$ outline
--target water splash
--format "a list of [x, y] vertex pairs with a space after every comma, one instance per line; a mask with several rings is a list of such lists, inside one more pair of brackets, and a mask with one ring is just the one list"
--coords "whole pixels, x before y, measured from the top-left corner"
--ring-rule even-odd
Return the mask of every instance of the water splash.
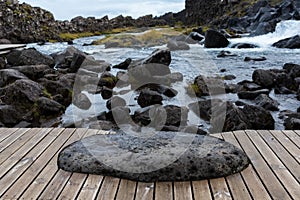
[[282, 21], [278, 23], [274, 32], [263, 35], [252, 37], [245, 37], [241, 38], [233, 39], [230, 40], [231, 44], [242, 43], [247, 43], [254, 44], [262, 48], [266, 48], [271, 47], [274, 43], [279, 41], [280, 40], [295, 36], [296, 35], [300, 35], [300, 21], [293, 20], [289, 20], [287, 21]]

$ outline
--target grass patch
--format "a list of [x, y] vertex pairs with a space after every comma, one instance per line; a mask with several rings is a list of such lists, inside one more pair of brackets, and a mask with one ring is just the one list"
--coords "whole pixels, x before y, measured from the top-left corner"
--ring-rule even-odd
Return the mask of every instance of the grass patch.
[[88, 37], [92, 36], [101, 35], [101, 33], [99, 32], [91, 33], [93, 32], [85, 32], [81, 33], [62, 33], [59, 35], [62, 40], [64, 41], [78, 39], [76, 38]]

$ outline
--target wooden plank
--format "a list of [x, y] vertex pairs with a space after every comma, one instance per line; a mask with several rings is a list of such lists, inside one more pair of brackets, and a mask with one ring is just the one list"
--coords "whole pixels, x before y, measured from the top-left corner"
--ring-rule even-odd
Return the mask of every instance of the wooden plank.
[[0, 51], [11, 50], [21, 48], [26, 47], [26, 44], [0, 44]]
[[95, 175], [88, 175], [88, 177], [83, 186], [77, 198], [78, 199], [95, 199], [97, 196], [98, 191], [100, 188], [102, 182], [104, 178], [103, 176]]
[[16, 131], [19, 129], [17, 128], [0, 128], [0, 143]]
[[[12, 159], [13, 164], [16, 164], [11, 168], [9, 168], [9, 170], [5, 169], [1, 170], [0, 174], [1, 173], [3, 173], [2, 171], [6, 172], [4, 176], [0, 179], [0, 185], [4, 184], [2, 185], [4, 186], [0, 188], [0, 196], [21, 176], [36, 159], [43, 152], [46, 147], [43, 143], [39, 143], [36, 147], [36, 148], [32, 150], [31, 148], [27, 150], [25, 145], [24, 153], [25, 151], [24, 156], [26, 153], [26, 156], [22, 158], [17, 156], [17, 160]], [[40, 136], [42, 135], [44, 138], [45, 132], [48, 132], [52, 129], [42, 129], [44, 130], [38, 129], [34, 129], [27, 132], [35, 133], [35, 131], [40, 130], [41, 134], [36, 134], [38, 135], [36, 136]], [[6, 167], [11, 164], [10, 163], [10, 159], [6, 162], [2, 163], [1, 167]], [[36, 150], [37, 152], [34, 151]]]
[[300, 163], [300, 148], [295, 145], [282, 131], [271, 131], [271, 133], [281, 144], [296, 160], [298, 163], [299, 165]]
[[[269, 131], [258, 131], [259, 134], [273, 151], [280, 159], [286, 167], [292, 174], [297, 181], [300, 182], [300, 168], [299, 164], [287, 151], [277, 140], [277, 139], [273, 137]], [[300, 151], [299, 154], [300, 156]]]
[[256, 147], [267, 162], [270, 167], [276, 175], [277, 176], [279, 180], [285, 188], [294, 199], [300, 199], [300, 189], [299, 191], [300, 186], [299, 184], [292, 175], [282, 162], [279, 159], [270, 148], [264, 141], [256, 131], [246, 131], [248, 137], [252, 140]]
[[[277, 178], [267, 164], [251, 141], [248, 137], [247, 134], [243, 134], [236, 132], [234, 132], [237, 139], [250, 159], [251, 159], [253, 166], [264, 183], [268, 191], [271, 195], [273, 199], [277, 199], [279, 200], [286, 199], [290, 199], [290, 198], [288, 194]], [[251, 132], [247, 133], [251, 134]]]
[[18, 129], [17, 131], [12, 134], [0, 143], [0, 153], [6, 148], [16, 141], [22, 141], [22, 137], [26, 132], [30, 130], [31, 129]]
[[45, 166], [39, 174], [40, 175], [36, 176], [29, 186], [19, 199], [37, 199], [46, 186], [47, 186], [51, 179], [57, 171], [57, 157], [59, 150], [63, 148], [65, 146], [81, 138], [84, 133], [86, 133], [81, 130], [69, 129], [65, 129], [57, 138], [46, 150], [42, 155], [39, 160], [39, 162], [44, 163]]
[[146, 183], [138, 182], [137, 188], [136, 195], [135, 199], [138, 200], [153, 200], [154, 194], [154, 183]]
[[233, 199], [238, 199], [242, 198], [244, 200], [250, 200], [252, 199], [251, 196], [248, 191], [247, 187], [244, 183], [244, 182], [240, 173], [239, 173], [226, 177], [227, 182], [231, 192]]
[[157, 182], [155, 185], [155, 200], [173, 200], [173, 186], [172, 182]]
[[299, 135], [297, 136], [300, 136], [300, 130], [294, 130], [295, 133]]
[[80, 192], [82, 187], [86, 180], [88, 175], [84, 174], [77, 173], [73, 173], [67, 183], [60, 195], [57, 199], [60, 200], [73, 200], [77, 199], [77, 197]]
[[202, 181], [193, 181], [192, 183], [194, 198], [196, 200], [212, 200], [212, 196], [211, 194], [208, 180], [204, 180]]
[[128, 180], [122, 179], [120, 183], [116, 198], [116, 200], [124, 200], [122, 199], [130, 200], [134, 200], [136, 190], [137, 182], [132, 181]]
[[212, 195], [215, 200], [231, 200], [232, 198], [232, 197], [228, 188], [226, 182], [224, 178], [216, 178], [218, 179], [213, 179], [209, 180], [209, 182], [211, 187]]
[[[250, 193], [253, 198], [254, 199], [258, 199], [271, 200], [271, 198], [269, 194], [253, 168], [254, 167], [250, 164], [247, 168], [240, 173], [242, 176], [246, 186]], [[225, 140], [226, 141], [242, 149], [241, 147], [234, 136], [233, 133], [223, 133], [222, 135]], [[236, 188], [235, 187], [239, 188], [241, 186], [233, 186], [227, 176], [228, 183], [232, 192], [234, 200], [235, 199], [240, 199], [244, 197], [245, 196], [241, 196], [235, 192]], [[247, 134], [244, 132], [240, 131], [240, 132], [235, 134]]]
[[[58, 170], [57, 172], [44, 190], [40, 195], [39, 198], [42, 199], [57, 199], [69, 180], [72, 174], [73, 173], [68, 172], [58, 169], [57, 165], [55, 165], [54, 169]], [[76, 130], [72, 136], [72, 140], [69, 139], [68, 144], [67, 142], [65, 146], [76, 141], [76, 140], [80, 140], [88, 131], [85, 129], [76, 129]], [[55, 155], [55, 160], [57, 160], [57, 157], [60, 150], [61, 152], [61, 148]], [[95, 130], [90, 130], [91, 132], [95, 132]], [[76, 187], [76, 186], [77, 185], [73, 186]], [[74, 141], [73, 139], [74, 137]]]
[[100, 200], [106, 200], [115, 199], [118, 188], [119, 187], [120, 179], [111, 177], [105, 177], [99, 192], [97, 199]]
[[193, 198], [192, 193], [191, 182], [175, 182], [174, 185], [174, 194], [175, 200], [192, 200]]
[[16, 141], [4, 150], [0, 155], [0, 160], [1, 168], [3, 169], [0, 173], [0, 177], [1, 177], [15, 164], [25, 155], [46, 136], [52, 130], [50, 129], [32, 129], [27, 132], [26, 131], [26, 136], [24, 135], [18, 139], [22, 139]]
[[300, 148], [300, 136], [294, 131], [290, 131], [286, 130], [282, 132], [287, 136], [287, 138], [288, 136], [290, 140], [299, 148]]

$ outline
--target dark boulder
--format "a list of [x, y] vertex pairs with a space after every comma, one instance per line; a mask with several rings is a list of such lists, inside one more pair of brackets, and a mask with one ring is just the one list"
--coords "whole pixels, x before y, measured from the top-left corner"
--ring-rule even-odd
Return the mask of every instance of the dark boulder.
[[285, 128], [287, 130], [300, 130], [300, 114], [296, 114], [288, 116], [288, 118], [286, 118], [284, 122]]
[[33, 65], [45, 65], [52, 66], [52, 68], [55, 64], [55, 62], [53, 58], [47, 55], [41, 53], [35, 49], [33, 48], [29, 48], [31, 49], [18, 50], [14, 50], [10, 52], [7, 56], [7, 63], [13, 66]]
[[19, 79], [21, 80], [17, 80], [13, 83], [1, 89], [0, 88], [0, 93], [3, 97], [1, 99], [3, 102], [9, 105], [13, 105], [26, 110], [27, 109], [31, 109], [34, 103], [43, 95], [44, 87], [41, 85], [28, 79]]
[[245, 43], [238, 43], [233, 45], [232, 44], [231, 48], [243, 49], [254, 48], [258, 48], [258, 46], [253, 44]]
[[217, 56], [218, 58], [231, 57], [235, 57], [238, 55], [236, 54], [231, 53], [233, 52], [227, 51], [226, 51], [222, 50]]
[[7, 127], [12, 127], [19, 123], [19, 122], [23, 120], [23, 117], [20, 112], [17, 111], [14, 106], [8, 105], [0, 105], [0, 123]]
[[122, 125], [129, 125], [133, 122], [131, 118], [130, 113], [131, 112], [129, 108], [120, 106], [116, 106], [118, 107], [114, 107], [107, 113], [106, 114], [106, 119], [114, 123], [118, 126], [120, 127]]
[[143, 89], [147, 88], [153, 91], [155, 91], [159, 93], [171, 98], [176, 96], [178, 93], [179, 92], [174, 89], [170, 87], [164, 85], [152, 83], [148, 84], [146, 84], [142, 86], [143, 87], [139, 89]]
[[37, 80], [44, 77], [45, 73], [46, 72], [51, 69], [48, 65], [31, 65], [27, 66], [19, 66], [11, 68], [14, 69], [22, 73], [28, 77], [30, 79], [34, 81], [38, 81]]
[[150, 90], [151, 89], [143, 89], [140, 94], [137, 100], [138, 103], [142, 108], [157, 104], [162, 105], [162, 100], [163, 100], [162, 96], [158, 92]]
[[229, 44], [229, 42], [225, 36], [219, 32], [211, 29], [207, 31], [205, 35], [205, 47], [208, 48], [223, 48], [228, 46]]
[[103, 86], [101, 93], [102, 98], [105, 100], [110, 99], [111, 98], [113, 94], [113, 90], [105, 86]]
[[76, 94], [73, 96], [73, 100], [72, 103], [77, 107], [83, 110], [89, 110], [92, 105], [92, 104], [90, 100], [87, 96], [87, 95], [83, 93], [78, 93], [80, 94]]
[[189, 38], [190, 38], [195, 41], [200, 42], [206, 38], [202, 35], [204, 35], [202, 32], [202, 34], [198, 32], [191, 32], [189, 36]]
[[228, 143], [214, 137], [184, 133], [164, 132], [158, 132], [153, 135], [149, 135], [150, 133], [143, 133], [144, 137], [138, 137], [121, 132], [117, 134], [101, 135], [90, 136], [74, 143], [68, 146], [59, 153], [58, 160], [58, 167], [69, 172], [75, 172], [117, 177], [137, 181], [147, 182], [166, 181], [186, 181], [206, 179], [229, 176], [228, 175], [239, 172], [248, 166], [249, 160], [243, 151]]
[[275, 83], [275, 78], [271, 71], [267, 70], [257, 69], [259, 70], [255, 70], [252, 75], [253, 82], [259, 85], [260, 85], [265, 88], [270, 88], [274, 87]]
[[23, 79], [28, 79], [24, 74], [16, 70], [12, 69], [4, 69], [0, 70], [0, 87], [3, 87], [12, 83], [16, 81], [16, 80]]
[[291, 78], [295, 78], [300, 77], [300, 65], [291, 63], [286, 63], [283, 67], [283, 68], [286, 72]]
[[63, 106], [59, 103], [51, 99], [44, 97], [40, 97], [37, 101], [37, 111], [39, 115], [43, 115], [49, 117], [51, 117], [48, 115], [54, 116], [58, 116], [62, 114], [64, 110], [65, 107]]
[[106, 102], [106, 105], [107, 109], [111, 110], [112, 108], [122, 106], [120, 107], [124, 107], [126, 106], [126, 102], [123, 98], [116, 96], [114, 96]]
[[267, 110], [274, 111], [279, 111], [279, 107], [278, 109], [279, 103], [277, 101], [271, 98], [267, 95], [266, 94], [262, 94], [258, 96], [255, 100], [256, 104], [261, 107]]
[[1, 39], [0, 40], [0, 44], [12, 44], [12, 42], [10, 40], [3, 38]]
[[245, 57], [244, 60], [245, 62], [254, 61], [263, 61], [267, 60], [266, 57], [254, 57], [256, 58], [249, 57]]
[[189, 108], [198, 116], [202, 119], [207, 121], [211, 121], [210, 120], [212, 116], [212, 113], [217, 111], [218, 107], [223, 103], [223, 101], [219, 99], [213, 99], [211, 100], [203, 100], [193, 103], [189, 104]]
[[126, 60], [121, 63], [117, 65], [113, 66], [113, 68], [125, 70], [127, 70], [132, 61], [132, 59], [131, 58], [127, 58]]
[[195, 89], [199, 91], [195, 91], [197, 96], [201, 97], [202, 96], [206, 96], [220, 94], [225, 94], [225, 87], [223, 81], [220, 77], [207, 77], [200, 75], [201, 76], [197, 76], [194, 81], [194, 85], [198, 88]]
[[250, 123], [252, 128], [256, 130], [274, 130], [275, 126], [275, 122], [270, 112], [261, 107], [250, 105], [245, 105], [242, 111]]
[[0, 57], [0, 70], [3, 69], [5, 69], [7, 64], [5, 59], [2, 57]]
[[296, 36], [289, 38], [281, 40], [273, 44], [272, 46], [279, 48], [284, 48], [295, 49], [299, 49], [300, 47], [300, 35], [296, 35]]
[[148, 57], [142, 60], [141, 64], [146, 64], [155, 63], [164, 65], [169, 66], [171, 62], [171, 55], [170, 50], [166, 48], [161, 48], [163, 49], [158, 49], [152, 52], [152, 54]]
[[271, 92], [267, 89], [261, 89], [263, 90], [249, 91], [239, 91], [238, 93], [238, 97], [241, 99], [247, 99], [252, 100], [256, 99], [259, 95], [263, 94], [267, 95]]
[[189, 45], [185, 42], [183, 41], [179, 41], [171, 40], [167, 43], [167, 47], [171, 50], [169, 51], [185, 50], [189, 50], [190, 49]]

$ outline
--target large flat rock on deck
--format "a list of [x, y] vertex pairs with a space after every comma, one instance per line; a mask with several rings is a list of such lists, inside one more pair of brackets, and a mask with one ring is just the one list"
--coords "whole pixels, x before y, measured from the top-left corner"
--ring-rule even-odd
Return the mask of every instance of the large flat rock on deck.
[[198, 180], [221, 177], [227, 176], [241, 171], [247, 167], [249, 163], [249, 159], [243, 151], [231, 144], [217, 138], [209, 136], [170, 132], [152, 132], [137, 135], [121, 132], [116, 134], [102, 135], [96, 135], [85, 138], [68, 146], [61, 151], [58, 158], [58, 165], [61, 169], [72, 172], [95, 174], [106, 176], [110, 176], [144, 182], [165, 181], [181, 181]]

